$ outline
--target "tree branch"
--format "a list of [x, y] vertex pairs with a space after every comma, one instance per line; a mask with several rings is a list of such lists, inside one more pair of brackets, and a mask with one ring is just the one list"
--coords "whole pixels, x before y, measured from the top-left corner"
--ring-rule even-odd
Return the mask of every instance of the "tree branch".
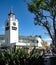
[[41, 22], [46, 29], [49, 34], [51, 39], [53, 40], [53, 38], [48, 26]]

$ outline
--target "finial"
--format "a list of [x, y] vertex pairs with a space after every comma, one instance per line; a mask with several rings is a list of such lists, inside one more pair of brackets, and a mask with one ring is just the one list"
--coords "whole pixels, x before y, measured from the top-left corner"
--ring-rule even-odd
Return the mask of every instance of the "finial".
[[15, 15], [13, 12], [13, 10], [11, 6], [10, 13], [7, 15], [11, 15], [11, 14]]
[[13, 13], [13, 8], [11, 6], [10, 13]]

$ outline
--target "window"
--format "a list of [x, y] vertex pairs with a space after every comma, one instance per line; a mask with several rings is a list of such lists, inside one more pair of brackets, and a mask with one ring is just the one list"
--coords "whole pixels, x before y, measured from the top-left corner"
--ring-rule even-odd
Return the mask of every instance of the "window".
[[17, 23], [13, 22], [13, 25], [16, 26], [16, 24]]
[[12, 27], [12, 30], [17, 30], [17, 27]]
[[38, 43], [39, 43], [38, 39], [37, 42]]
[[5, 30], [9, 30], [9, 27], [6, 27]]

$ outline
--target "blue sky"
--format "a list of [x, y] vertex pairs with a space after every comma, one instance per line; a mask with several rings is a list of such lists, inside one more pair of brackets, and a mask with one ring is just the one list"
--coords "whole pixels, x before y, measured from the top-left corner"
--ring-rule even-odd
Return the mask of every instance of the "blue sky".
[[43, 39], [48, 39], [48, 35], [43, 34], [47, 31], [43, 31], [45, 30], [39, 26], [35, 26], [34, 23], [34, 15], [28, 11], [28, 9], [26, 3], [25, 4], [24, 0], [0, 0], [0, 35], [3, 34], [5, 34], [4, 25], [5, 25], [5, 21], [8, 17], [8, 13], [9, 13], [12, 6], [13, 9], [13, 13], [14, 11], [15, 15], [19, 22], [19, 35], [24, 36], [34, 35], [32, 36], [36, 35], [41, 35]]

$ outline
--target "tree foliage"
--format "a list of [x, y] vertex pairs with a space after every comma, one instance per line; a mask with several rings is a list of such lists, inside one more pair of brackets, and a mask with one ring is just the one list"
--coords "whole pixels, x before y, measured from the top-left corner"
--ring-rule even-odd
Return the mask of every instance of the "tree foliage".
[[[52, 40], [53, 46], [54, 44], [53, 49], [56, 48], [56, 0], [31, 0], [31, 1], [27, 3], [28, 7], [28, 10], [35, 15], [34, 21], [35, 20], [34, 24], [37, 25], [39, 25], [45, 28], [47, 31], [49, 35]], [[56, 54], [56, 51], [55, 52]]]

